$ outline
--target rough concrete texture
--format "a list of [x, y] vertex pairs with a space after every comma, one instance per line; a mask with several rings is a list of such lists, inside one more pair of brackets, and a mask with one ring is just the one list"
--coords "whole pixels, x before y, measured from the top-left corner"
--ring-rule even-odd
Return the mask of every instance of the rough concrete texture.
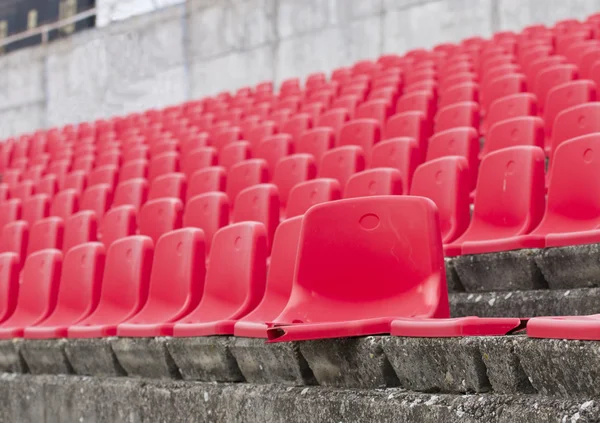
[[28, 373], [28, 368], [20, 352], [21, 343], [24, 342], [20, 339], [15, 339], [11, 340], [4, 340], [0, 341], [0, 371], [10, 373]]
[[355, 338], [341, 338], [299, 342], [300, 349], [320, 386], [328, 386], [371, 389], [394, 386], [398, 386], [398, 380], [382, 348], [382, 337], [376, 336]]
[[532, 385], [539, 393], [546, 395], [599, 397], [600, 393], [600, 385], [598, 381], [600, 377], [600, 343], [590, 341], [532, 339], [526, 338], [515, 345], [515, 349], [520, 359], [523, 369], [527, 374]]
[[549, 290], [477, 293], [450, 293], [449, 298], [452, 317], [476, 316], [485, 317], [525, 317], [598, 314], [598, 307], [600, 296], [600, 288], [584, 288], [569, 290]]
[[459, 278], [454, 267], [454, 259], [446, 257], [445, 259], [446, 276], [447, 288], [449, 292], [464, 292], [465, 290], [461, 283]]
[[127, 374], [118, 361], [112, 347], [113, 338], [87, 338], [83, 339], [67, 339], [65, 346], [65, 352], [70, 363], [75, 373], [84, 376], [88, 375], [93, 376], [123, 376]]
[[160, 338], [113, 338], [111, 345], [119, 363], [126, 372], [128, 376], [161, 379], [180, 379], [181, 375], [167, 348], [166, 342], [166, 338], [158, 337]]
[[171, 356], [178, 367], [182, 377], [186, 380], [198, 380], [206, 382], [240, 382], [245, 380], [230, 350], [230, 346], [233, 338], [224, 336], [213, 336], [211, 337], [168, 338], [167, 345]]
[[491, 390], [490, 384], [479, 348], [479, 342], [477, 338], [417, 338], [385, 337], [383, 341], [383, 349], [398, 377], [401, 386], [410, 390], [425, 392], [446, 392], [450, 393], [487, 392]]
[[482, 0], [475, 2], [464, 0], [252, 0], [221, 1], [209, 0], [103, 0], [97, 2], [99, 28], [80, 33], [45, 46], [26, 49], [0, 57], [0, 122], [0, 137], [44, 127], [126, 113], [181, 102], [189, 98], [213, 94], [270, 79], [278, 83], [285, 79], [318, 71], [329, 72], [335, 68], [391, 52], [401, 53], [414, 48], [427, 47], [476, 35], [486, 36], [503, 29], [519, 29], [529, 24], [541, 22], [550, 24], [557, 20], [572, 17], [582, 18], [600, 9], [600, 0]]
[[73, 376], [38, 376], [1, 374], [0, 379], [0, 422], [57, 422], [66, 423], [95, 422], [99, 423], [162, 422], [178, 423], [200, 422], [265, 423], [368, 422], [479, 423], [595, 422], [600, 412], [600, 403], [590, 399], [559, 399], [522, 395], [448, 395], [416, 394], [396, 388], [381, 390], [356, 390], [315, 387], [297, 388], [273, 385], [231, 384], [212, 384], [195, 382], [139, 380], [124, 378], [100, 378]]
[[550, 289], [566, 289], [596, 287], [600, 287], [600, 244], [590, 244], [588, 245], [581, 245], [543, 249], [535, 258], [536, 264], [540, 269]]
[[66, 339], [49, 339], [37, 340], [29, 339], [22, 342], [20, 346], [20, 352], [25, 362], [30, 373], [35, 374], [70, 374], [74, 373], [70, 363], [65, 353], [65, 349]]
[[480, 352], [492, 390], [497, 393], [506, 394], [523, 393], [527, 394], [536, 393], [523, 369], [515, 350], [516, 345], [523, 341], [526, 336], [517, 336], [482, 337], [478, 338]]
[[230, 349], [246, 382], [259, 384], [276, 383], [299, 386], [317, 384], [314, 375], [300, 351], [298, 343], [294, 342], [280, 343], [266, 343], [266, 339], [254, 338], [232, 338]]
[[456, 256], [453, 260], [453, 264], [461, 284], [467, 292], [508, 291], [521, 290], [542, 289], [547, 287], [542, 275], [535, 262], [535, 257], [539, 254], [539, 250], [527, 249], [494, 253]]

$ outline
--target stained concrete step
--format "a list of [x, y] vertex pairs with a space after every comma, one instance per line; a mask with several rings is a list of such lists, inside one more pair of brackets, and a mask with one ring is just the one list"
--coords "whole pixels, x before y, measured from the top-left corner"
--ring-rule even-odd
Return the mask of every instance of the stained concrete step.
[[500, 337], [418, 338], [378, 336], [267, 344], [262, 339], [238, 338], [224, 336], [193, 338], [112, 338], [88, 340], [25, 340], [0, 342], [0, 371], [27, 374], [70, 374], [158, 379], [229, 383], [242, 382], [253, 384], [277, 384], [289, 386], [313, 386], [360, 389], [377, 389], [397, 387], [412, 391], [427, 393], [438, 392], [455, 394], [488, 393], [519, 395], [539, 394], [561, 397], [600, 397], [600, 342], [532, 339], [521, 334]]
[[198, 422], [260, 423], [375, 422], [467, 423], [484, 422], [488, 423], [587, 422], [597, 421], [600, 410], [600, 402], [586, 398], [557, 399], [536, 395], [497, 395], [493, 394], [459, 395], [414, 393], [398, 388], [374, 390], [341, 389], [317, 387], [286, 387], [282, 385], [223, 384], [96, 377], [0, 374], [0, 422], [40, 423], [45, 422], [78, 423], [82, 422], [109, 423], [153, 422], [183, 423]]

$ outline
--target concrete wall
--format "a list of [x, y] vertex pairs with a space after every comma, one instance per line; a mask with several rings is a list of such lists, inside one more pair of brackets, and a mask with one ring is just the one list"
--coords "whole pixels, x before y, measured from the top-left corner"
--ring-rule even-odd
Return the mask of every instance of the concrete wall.
[[[47, 46], [24, 50], [0, 58], [0, 137], [31, 130], [167, 105], [270, 79], [277, 81], [318, 71], [327, 71], [366, 58], [375, 58], [385, 52], [401, 52], [418, 47], [431, 47], [438, 43], [458, 40], [473, 35], [489, 36], [496, 31], [507, 29], [516, 30], [533, 23], [550, 23], [568, 17], [582, 18], [600, 10], [600, 0], [244, 0], [194, 0], [168, 7], [161, 7], [181, 0], [101, 0], [99, 4], [99, 23], [107, 26], [85, 32]], [[107, 25], [124, 17], [148, 10], [152, 12]]]

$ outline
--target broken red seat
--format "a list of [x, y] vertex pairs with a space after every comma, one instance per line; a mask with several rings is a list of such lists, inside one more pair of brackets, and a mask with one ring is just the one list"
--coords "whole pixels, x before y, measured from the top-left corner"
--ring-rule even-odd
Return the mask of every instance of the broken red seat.
[[93, 312], [98, 303], [105, 262], [105, 252], [104, 245], [100, 243], [86, 243], [73, 248], [66, 253], [56, 299], [56, 306], [52, 312], [46, 319], [25, 328], [23, 337], [41, 339], [66, 337], [68, 327], [81, 321]]
[[186, 315], [197, 306], [203, 294], [204, 288], [206, 254], [203, 234], [202, 230], [193, 228], [184, 228], [164, 235], [156, 243], [149, 284], [147, 301], [138, 313], [117, 326], [117, 335], [123, 337], [145, 337], [171, 335], [173, 323]]
[[426, 162], [418, 167], [413, 176], [410, 195], [430, 198], [437, 206], [439, 213], [442, 242], [446, 244], [451, 243], [463, 233], [469, 225], [470, 219], [469, 195], [471, 190], [470, 179], [470, 168], [465, 158], [458, 156], [445, 156]]
[[511, 334], [518, 330], [523, 329], [526, 323], [526, 319], [514, 318], [483, 318], [472, 316], [467, 317], [446, 319], [397, 319], [391, 322], [391, 335], [395, 336], [412, 337], [454, 337], [477, 336], [501, 336]]
[[108, 250], [105, 268], [101, 286], [98, 305], [90, 315], [76, 324], [68, 328], [68, 338], [83, 338], [115, 336], [117, 332], [117, 325], [137, 314], [144, 304], [148, 296], [148, 290], [153, 254], [153, 243], [150, 238], [143, 236], [131, 236], [114, 242]]
[[140, 210], [138, 214], [138, 228], [140, 234], [148, 236], [156, 243], [161, 236], [171, 231], [181, 228], [183, 215], [183, 204], [181, 200], [177, 198], [159, 198], [161, 199], [151, 200], [145, 203]]
[[282, 312], [289, 300], [292, 284], [302, 221], [302, 215], [283, 221], [278, 227], [274, 238], [271, 259], [267, 274], [265, 293], [263, 298], [259, 305], [251, 312], [237, 321], [234, 326], [234, 336], [266, 338], [269, 325]]
[[495, 151], [487, 155], [481, 162], [475, 195], [473, 215], [469, 226], [463, 235], [450, 244], [444, 246], [446, 256], [454, 256], [464, 254], [475, 254], [505, 251], [524, 248], [543, 248], [543, 238], [526, 236], [535, 229], [543, 215], [545, 191], [544, 180], [545, 155], [541, 148], [529, 146], [518, 146]]
[[267, 248], [267, 235], [263, 224], [256, 222], [242, 222], [227, 226], [216, 233], [213, 242], [202, 299], [195, 309], [174, 324], [172, 335], [178, 337], [220, 335], [233, 335], [235, 322], [256, 308], [264, 296], [265, 291]]
[[531, 338], [565, 339], [574, 340], [600, 340], [600, 315], [595, 315], [573, 316], [560, 316], [538, 317], [530, 319], [527, 325], [527, 336]]
[[48, 249], [31, 254], [26, 260], [21, 275], [21, 282], [18, 288], [17, 301], [14, 311], [0, 326], [0, 338], [7, 339], [23, 336], [25, 328], [35, 325], [45, 320], [54, 310], [56, 306], [62, 265], [62, 254], [59, 250]]
[[449, 318], [449, 309], [442, 246], [436, 208], [431, 200], [419, 197], [403, 196], [380, 196], [342, 200], [314, 206], [304, 216], [290, 300], [281, 314], [272, 322], [273, 327], [268, 330], [269, 341], [290, 341], [383, 334], [390, 332], [390, 323], [399, 317]]

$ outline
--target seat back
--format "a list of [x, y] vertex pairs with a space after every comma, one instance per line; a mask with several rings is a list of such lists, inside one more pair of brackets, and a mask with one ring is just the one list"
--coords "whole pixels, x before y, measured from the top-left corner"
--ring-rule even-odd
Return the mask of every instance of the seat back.
[[262, 159], [266, 162], [269, 174], [269, 178], [272, 178], [277, 164], [282, 158], [294, 153], [294, 147], [292, 135], [288, 134], [277, 134], [279, 135], [274, 135], [264, 138], [262, 142], [261, 141], [256, 150], [255, 158]]
[[156, 177], [169, 173], [179, 172], [180, 168], [179, 159], [179, 153], [175, 152], [166, 152], [152, 157], [148, 166], [148, 179], [151, 183]]
[[286, 212], [286, 217], [288, 218], [303, 215], [311, 206], [322, 203], [337, 200], [341, 198], [342, 191], [340, 182], [336, 179], [328, 178], [319, 178], [299, 183], [292, 188], [289, 194]]
[[403, 137], [386, 140], [379, 143], [373, 148], [372, 157], [371, 168], [376, 168], [380, 167], [389, 168], [394, 168], [399, 170], [402, 178], [403, 193], [409, 191], [413, 173], [417, 166], [422, 162], [422, 157], [418, 145], [413, 138]]
[[124, 205], [131, 205], [138, 211], [146, 201], [148, 194], [148, 183], [146, 179], [140, 178], [133, 179], [127, 180], [118, 184], [115, 190], [112, 207], [116, 207]]
[[45, 194], [35, 194], [26, 199], [22, 203], [22, 208], [21, 219], [27, 222], [31, 228], [37, 221], [44, 218], [49, 216], [50, 211], [50, 198]]
[[538, 107], [541, 112], [544, 112], [548, 94], [551, 89], [566, 82], [572, 81], [578, 78], [578, 70], [576, 66], [571, 64], [559, 64], [557, 65], [551, 66], [539, 72], [536, 77], [533, 87], [533, 91], [536, 95], [538, 100]]
[[148, 195], [148, 200], [152, 200], [162, 198], [177, 198], [184, 201], [187, 189], [187, 180], [184, 173], [168, 173], [160, 176], [154, 179], [151, 184]]
[[381, 137], [380, 124], [378, 120], [371, 118], [358, 118], [347, 123], [341, 128], [338, 143], [339, 146], [355, 145], [361, 147], [365, 155], [366, 165], [370, 162], [373, 147], [380, 141]]
[[160, 199], [151, 200], [145, 203], [140, 210], [138, 216], [138, 228], [141, 235], [145, 235], [149, 237], [156, 243], [161, 236], [168, 232], [181, 228], [183, 215], [183, 204], [181, 200], [177, 198], [158, 198]]
[[535, 116], [537, 113], [537, 100], [534, 94], [528, 93], [519, 93], [517, 94], [509, 95], [501, 98], [490, 104], [489, 109], [483, 122], [482, 128], [484, 135], [495, 123], [515, 117], [530, 116]]
[[221, 166], [212, 166], [197, 171], [190, 177], [186, 197], [188, 199], [200, 194], [217, 191], [225, 191], [226, 187], [226, 177], [227, 173], [225, 168]]
[[64, 221], [60, 218], [54, 216], [39, 220], [30, 227], [29, 240], [27, 248], [27, 256], [38, 251], [45, 249], [62, 249], [64, 232]]
[[361, 147], [352, 145], [348, 145], [335, 148], [326, 152], [322, 158], [318, 173], [319, 178], [330, 178], [337, 179], [342, 187], [345, 187], [348, 180], [352, 175], [365, 169], [365, 154]]
[[63, 252], [66, 254], [71, 249], [76, 246], [87, 243], [97, 241], [98, 225], [98, 218], [95, 212], [90, 210], [83, 210], [72, 215], [65, 220], [64, 227]]
[[185, 206], [183, 217], [183, 228], [190, 227], [202, 229], [204, 233], [207, 254], [209, 253], [215, 233], [221, 228], [229, 224], [229, 215], [230, 207], [229, 200], [226, 194], [222, 192], [209, 192], [189, 198]]
[[227, 179], [226, 192], [230, 200], [230, 204], [233, 206], [239, 192], [248, 187], [262, 183], [268, 182], [269, 178], [267, 161], [260, 159], [251, 159], [239, 163], [233, 166], [228, 173]]
[[80, 210], [91, 210], [95, 212], [97, 218], [101, 219], [104, 214], [110, 207], [112, 203], [112, 187], [108, 184], [96, 184], [98, 185], [91, 186], [86, 189], [81, 197], [80, 206]]
[[400, 195], [403, 193], [402, 182], [402, 177], [400, 171], [394, 168], [376, 168], [362, 171], [355, 174], [349, 178], [344, 191], [344, 198], [349, 198], [370, 196], [377, 195]]
[[497, 123], [489, 129], [484, 146], [481, 153], [482, 157], [484, 157], [491, 152], [506, 148], [517, 146], [536, 146], [542, 148], [544, 147], [544, 121], [540, 118], [532, 116], [524, 116], [505, 120]]
[[577, 105], [564, 110], [557, 115], [553, 125], [550, 156], [550, 163], [552, 166], [552, 159], [556, 150], [560, 144], [570, 139], [600, 131], [600, 103], [595, 102]]
[[[326, 152], [334, 147], [336, 138], [336, 133], [333, 128], [325, 127], [319, 127], [308, 130], [304, 133], [296, 143], [295, 148], [296, 153], [304, 153], [313, 155], [317, 167], [323, 156]], [[340, 132], [342, 125], [336, 129], [338, 134]]]
[[186, 155], [183, 156], [182, 161], [182, 170], [186, 175], [189, 178], [198, 170], [213, 166], [217, 166], [218, 162], [218, 153], [215, 147], [200, 147], [191, 151]]
[[121, 183], [133, 179], [137, 179], [139, 178], [146, 179], [148, 175], [148, 161], [145, 159], [136, 159], [124, 163], [120, 170], [119, 181]]
[[431, 122], [428, 122], [425, 117], [421, 112], [404, 112], [392, 116], [387, 123], [384, 132], [384, 140], [395, 138], [406, 137], [412, 138], [416, 141], [420, 151], [424, 158], [427, 147], [427, 141], [432, 132]]
[[64, 189], [54, 196], [50, 208], [50, 216], [56, 216], [61, 218], [64, 220], [68, 219], [68, 218], [79, 210], [79, 195], [77, 191], [73, 189]]
[[267, 235], [267, 246], [269, 253], [275, 231], [279, 223], [280, 206], [279, 197], [279, 193], [276, 185], [272, 184], [259, 184], [247, 188], [241, 191], [236, 198], [232, 216], [232, 222], [235, 223], [246, 221], [253, 221], [260, 222], [265, 226]]
[[116, 186], [118, 178], [118, 168], [114, 165], [108, 165], [94, 168], [88, 176], [87, 182], [87, 186], [89, 187], [100, 184], [108, 184], [112, 189]]
[[292, 143], [299, 139], [303, 133], [312, 128], [313, 124], [311, 117], [308, 113], [296, 113], [294, 116], [288, 119], [282, 124], [280, 132], [283, 134], [290, 134]]
[[460, 127], [470, 127], [479, 130], [479, 107], [478, 103], [472, 102], [461, 102], [459, 103], [455, 103], [440, 109], [435, 117], [434, 132], [437, 133], [450, 129]]
[[26, 258], [29, 235], [29, 223], [23, 220], [18, 220], [4, 226], [0, 233], [0, 253], [14, 253], [18, 255], [19, 259], [19, 266], [22, 266]]
[[114, 241], [136, 234], [137, 227], [136, 218], [137, 220], [137, 215], [135, 207], [130, 205], [123, 205], [121, 206], [111, 208], [103, 217], [101, 223], [100, 232], [101, 240], [108, 250]]
[[479, 85], [474, 82], [465, 82], [450, 87], [441, 93], [438, 106], [441, 110], [446, 107], [457, 103], [470, 102], [478, 103], [479, 99]]
[[276, 185], [279, 191], [280, 202], [282, 207], [285, 208], [287, 204], [290, 191], [298, 183], [316, 178], [316, 169], [315, 160], [311, 154], [294, 154], [283, 158], [277, 164], [272, 179], [272, 183]]
[[19, 255], [15, 253], [4, 253], [0, 255], [0, 323], [1, 323], [8, 319], [14, 312], [17, 306], [17, 301], [19, 293], [19, 273], [21, 268]]
[[[392, 111], [390, 103], [384, 99], [373, 99], [363, 103], [358, 106], [355, 117], [352, 122], [353, 123], [358, 119], [368, 122], [372, 120], [378, 124], [378, 129], [384, 127], [387, 120], [392, 114]], [[348, 145], [342, 143], [342, 139], [340, 139], [337, 145]], [[354, 142], [349, 142], [354, 145], [357, 140], [355, 138]], [[350, 123], [346, 123], [344, 127], [348, 126]], [[348, 137], [353, 131], [345, 136]]]

